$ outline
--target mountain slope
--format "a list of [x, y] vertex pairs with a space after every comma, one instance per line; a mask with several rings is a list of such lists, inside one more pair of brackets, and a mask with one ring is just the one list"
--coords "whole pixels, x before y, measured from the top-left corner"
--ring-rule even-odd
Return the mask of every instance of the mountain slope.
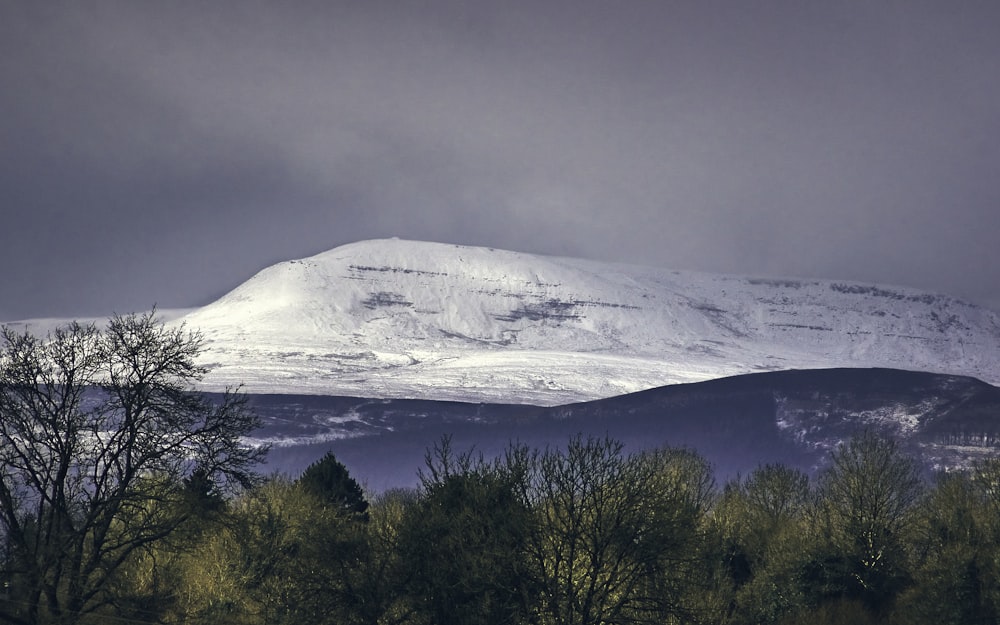
[[360, 242], [266, 268], [219, 300], [180, 319], [206, 336], [207, 388], [243, 383], [248, 391], [262, 393], [302, 393], [508, 402], [553, 405], [612, 396], [672, 383], [691, 382], [757, 371], [827, 367], [889, 367], [973, 376], [1000, 384], [1000, 317], [995, 313], [952, 298], [910, 289], [831, 281], [759, 279], [609, 264], [488, 249], [392, 239]]
[[1000, 389], [972, 378], [884, 369], [825, 369], [821, 370], [769, 372], [670, 386], [589, 402], [553, 407], [296, 395], [250, 395], [251, 404], [266, 424], [252, 436], [257, 442], [273, 444], [269, 457], [270, 469], [296, 475], [329, 450], [349, 466], [353, 474], [375, 489], [415, 485], [425, 451], [447, 435], [458, 450], [475, 449], [488, 457], [498, 455], [512, 440], [539, 449], [550, 445], [562, 446], [576, 433], [615, 437], [634, 451], [667, 445], [692, 447], [712, 463], [720, 479], [748, 473], [763, 463], [779, 463], [813, 472], [828, 463], [830, 452], [851, 436], [867, 429], [894, 438], [927, 472], [967, 467], [1000, 451]]

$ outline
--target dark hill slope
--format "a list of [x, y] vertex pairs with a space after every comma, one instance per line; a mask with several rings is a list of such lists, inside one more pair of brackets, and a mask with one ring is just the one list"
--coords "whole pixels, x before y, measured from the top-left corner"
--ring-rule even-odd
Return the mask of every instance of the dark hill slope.
[[693, 447], [714, 463], [721, 477], [751, 470], [761, 463], [780, 462], [812, 471], [822, 465], [831, 449], [855, 432], [868, 428], [900, 439], [928, 469], [960, 467], [1000, 449], [1000, 389], [972, 378], [885, 369], [822, 369], [751, 374], [691, 384], [674, 385], [607, 399], [547, 408], [533, 406], [318, 396], [253, 395], [250, 400], [266, 422], [258, 437], [273, 444], [271, 468], [294, 474], [330, 449], [371, 488], [413, 484], [425, 450], [447, 433], [459, 450], [474, 446], [488, 456], [501, 450], [511, 440], [534, 446], [561, 445], [573, 434], [607, 435], [623, 441], [633, 450], [668, 444]]

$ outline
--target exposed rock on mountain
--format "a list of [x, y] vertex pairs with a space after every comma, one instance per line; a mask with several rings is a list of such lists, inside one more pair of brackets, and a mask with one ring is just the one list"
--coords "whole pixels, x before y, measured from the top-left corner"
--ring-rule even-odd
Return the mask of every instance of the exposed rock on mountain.
[[265, 269], [217, 301], [180, 319], [206, 336], [207, 389], [242, 383], [250, 393], [301, 393], [555, 405], [618, 395], [669, 384], [699, 381], [758, 371], [838, 367], [888, 367], [971, 376], [1000, 384], [1000, 315], [950, 297], [910, 289], [836, 281], [753, 278], [686, 272], [533, 255], [498, 250], [392, 239], [360, 242], [300, 260], [287, 261]]

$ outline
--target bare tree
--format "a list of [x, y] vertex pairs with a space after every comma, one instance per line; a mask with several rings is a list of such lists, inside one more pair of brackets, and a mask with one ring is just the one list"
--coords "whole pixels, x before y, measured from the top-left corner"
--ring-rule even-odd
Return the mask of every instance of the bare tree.
[[614, 440], [576, 437], [572, 438], [565, 450], [551, 449], [531, 457], [523, 496], [538, 517], [528, 545], [528, 555], [540, 578], [543, 622], [582, 625], [601, 623], [626, 625], [662, 621], [668, 615], [691, 619], [681, 597], [679, 578], [687, 574], [694, 555], [697, 525], [704, 506], [712, 496], [713, 485], [707, 463], [686, 450], [667, 449], [626, 456], [623, 444]]
[[110, 590], [124, 563], [141, 549], [171, 535], [190, 513], [183, 504], [183, 479], [197, 470], [220, 484], [247, 485], [255, 478], [252, 469], [267, 451], [245, 445], [241, 438], [259, 424], [241, 394], [228, 392], [215, 402], [191, 389], [206, 371], [194, 362], [203, 345], [198, 333], [166, 327], [150, 313], [112, 317], [105, 329], [73, 322], [43, 339], [3, 327], [0, 351], [0, 531], [7, 547], [6, 575], [10, 588], [6, 602], [0, 599], [0, 618], [26, 625], [42, 622], [73, 623], [109, 607], [116, 600]]

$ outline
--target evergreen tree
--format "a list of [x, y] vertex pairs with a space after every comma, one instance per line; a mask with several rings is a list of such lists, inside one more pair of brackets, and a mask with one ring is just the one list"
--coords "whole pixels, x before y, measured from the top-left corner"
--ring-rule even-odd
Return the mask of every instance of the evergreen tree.
[[363, 490], [350, 475], [347, 469], [335, 456], [331, 451], [319, 460], [310, 465], [303, 473], [297, 481], [298, 486], [327, 504], [357, 515], [364, 515], [369, 505], [364, 496]]

